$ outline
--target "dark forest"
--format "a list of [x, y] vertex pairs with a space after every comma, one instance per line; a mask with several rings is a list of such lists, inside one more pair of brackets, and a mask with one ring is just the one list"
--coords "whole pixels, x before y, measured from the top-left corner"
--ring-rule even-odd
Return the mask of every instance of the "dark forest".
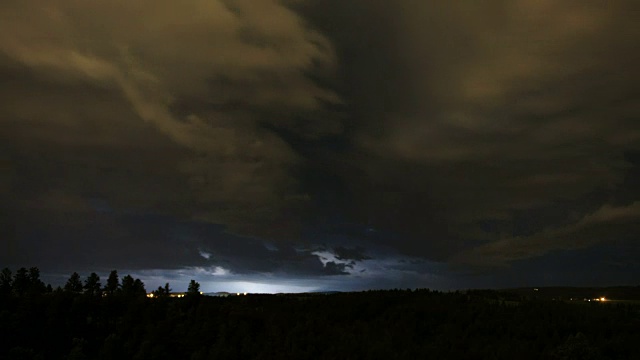
[[371, 291], [352, 293], [259, 294], [217, 296], [201, 295], [198, 282], [192, 281], [186, 293], [173, 293], [168, 283], [148, 295], [141, 281], [126, 275], [120, 280], [115, 270], [103, 284], [94, 272], [82, 280], [77, 273], [72, 274], [64, 286], [54, 289], [40, 281], [38, 268], [21, 268], [13, 274], [8, 268], [1, 273], [0, 332], [0, 359], [274, 359], [279, 358], [312, 359], [408, 359], [423, 358], [448, 359], [640, 359], [640, 307], [635, 301], [572, 301], [533, 296], [522, 291], [473, 290], [452, 292], [432, 291], [428, 289]]

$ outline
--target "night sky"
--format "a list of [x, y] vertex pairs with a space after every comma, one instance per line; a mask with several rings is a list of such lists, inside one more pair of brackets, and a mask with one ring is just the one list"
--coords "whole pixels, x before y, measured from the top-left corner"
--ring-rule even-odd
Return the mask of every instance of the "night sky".
[[184, 291], [190, 278], [199, 281], [204, 291], [286, 292], [426, 287], [441, 290], [484, 287], [640, 285], [640, 33], [638, 0], [592, 1], [513, 0], [473, 2], [392, 0], [129, 0], [2, 0], [0, 4], [0, 263], [1, 267], [39, 266], [46, 281], [62, 285], [73, 271], [106, 275], [112, 269], [141, 278], [150, 290], [168, 281], [175, 291]]

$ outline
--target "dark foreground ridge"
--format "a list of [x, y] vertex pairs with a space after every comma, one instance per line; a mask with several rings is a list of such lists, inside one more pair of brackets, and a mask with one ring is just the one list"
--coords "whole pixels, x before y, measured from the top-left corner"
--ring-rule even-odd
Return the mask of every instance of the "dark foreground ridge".
[[[132, 286], [134, 279], [119, 282], [116, 275], [102, 289], [91, 274], [83, 284], [71, 279], [67, 286], [54, 290], [38, 281], [36, 268], [28, 271], [19, 270], [14, 277], [2, 275], [0, 302], [0, 359], [352, 359], [640, 359], [640, 304], [620, 299], [593, 301], [552, 300], [540, 295], [544, 289], [519, 289], [508, 291], [478, 290], [445, 293], [426, 289], [373, 291], [352, 293], [259, 295], [233, 296], [203, 296], [193, 282], [184, 296], [172, 298], [169, 286], [152, 297]], [[632, 293], [639, 288], [627, 288]]]

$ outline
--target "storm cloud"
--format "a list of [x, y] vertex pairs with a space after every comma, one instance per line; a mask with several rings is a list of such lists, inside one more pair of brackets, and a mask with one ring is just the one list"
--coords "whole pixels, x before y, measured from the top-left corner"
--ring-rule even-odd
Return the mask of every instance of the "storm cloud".
[[562, 252], [581, 254], [602, 246], [617, 246], [639, 255], [638, 229], [640, 126], [638, 26], [633, 1], [491, 1], [480, 4], [428, 3], [405, 0], [365, 1], [188, 0], [179, 4], [167, 1], [7, 1], [0, 3], [0, 225], [2, 229], [0, 263], [9, 265], [42, 264], [43, 268], [60, 270], [120, 267], [142, 272], [168, 270], [221, 279], [295, 279], [296, 286], [315, 279], [336, 288], [373, 286], [467, 284], [467, 270], [479, 271], [501, 284], [509, 282], [500, 268], [527, 266]]
[[[353, 211], [361, 220], [377, 222], [404, 234], [399, 244], [407, 251], [419, 251], [422, 255], [445, 259], [467, 246], [480, 246], [520, 232], [540, 232], [549, 227], [568, 226], [602, 207], [612, 206], [629, 171], [637, 166], [626, 158], [640, 146], [638, 91], [635, 81], [638, 77], [637, 27], [632, 26], [631, 2], [602, 3], [517, 1], [476, 4], [433, 4], [399, 1], [338, 4], [316, 21], [335, 37], [347, 83], [344, 92], [355, 113], [354, 146], [359, 171], [346, 170], [357, 198]], [[541, 242], [539, 251], [526, 252], [526, 256], [538, 256], [550, 247]], [[532, 225], [517, 229], [524, 213]], [[548, 213], [555, 213], [543, 221], [536, 219]], [[358, 13], [358, 22], [346, 14]], [[638, 199], [627, 198], [625, 206]], [[484, 231], [492, 223], [493, 232]]]

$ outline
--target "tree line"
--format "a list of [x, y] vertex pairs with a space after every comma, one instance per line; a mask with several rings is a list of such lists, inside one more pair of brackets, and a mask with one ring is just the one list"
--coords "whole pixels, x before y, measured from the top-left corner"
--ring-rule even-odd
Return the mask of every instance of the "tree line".
[[129, 276], [119, 279], [114, 270], [103, 285], [98, 275], [92, 273], [85, 279], [74, 273], [63, 287], [50, 289], [40, 281], [38, 268], [16, 270], [15, 274], [4, 270], [0, 276], [4, 295], [0, 299], [0, 360], [27, 359], [41, 360], [116, 359], [154, 360], [175, 359], [199, 360], [218, 359], [501, 359], [611, 359], [640, 359], [640, 306], [633, 303], [568, 302], [529, 298], [493, 290], [457, 292], [440, 292], [427, 289], [370, 291], [349, 293], [254, 295], [235, 297], [218, 297], [198, 296], [197, 282], [192, 282], [190, 295], [180, 299], [170, 297], [172, 290], [168, 284], [157, 289], [153, 299], [145, 297], [144, 284]]
[[[63, 292], [73, 294], [80, 294], [92, 297], [110, 296], [121, 295], [127, 297], [143, 296], [147, 294], [143, 281], [128, 274], [120, 280], [117, 270], [112, 270], [109, 275], [103, 287], [98, 273], [92, 272], [83, 282], [78, 272], [73, 272], [62, 288], [58, 286], [55, 290], [50, 284], [45, 285], [40, 278], [40, 271], [38, 267], [25, 268], [21, 267], [13, 274], [9, 268], [4, 268], [0, 274], [0, 295], [4, 297], [9, 296], [26, 296], [57, 292]], [[159, 287], [151, 293], [156, 297], [170, 296], [173, 291], [170, 287], [168, 282], [164, 287]], [[187, 295], [195, 295], [200, 294], [200, 284], [194, 280], [191, 280], [187, 290]]]

